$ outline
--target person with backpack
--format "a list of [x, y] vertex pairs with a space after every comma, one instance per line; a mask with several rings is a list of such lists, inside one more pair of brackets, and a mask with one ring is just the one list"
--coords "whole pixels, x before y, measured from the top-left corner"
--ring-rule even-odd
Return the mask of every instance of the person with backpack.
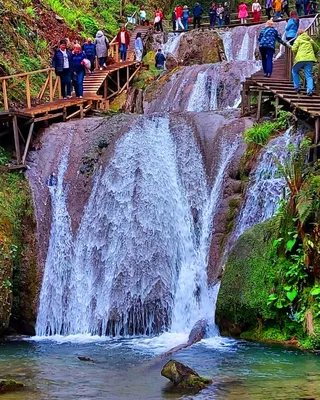
[[109, 42], [107, 38], [100, 29], [96, 34], [96, 37], [94, 43], [96, 50], [96, 55], [98, 59], [99, 67], [100, 70], [104, 69], [102, 67], [106, 68], [107, 64], [106, 66], [108, 56]]
[[288, 21], [287, 25], [285, 26], [286, 40], [288, 43], [289, 41], [292, 46], [294, 42], [294, 41], [297, 36], [299, 27], [299, 17], [297, 13], [298, 12], [292, 11], [290, 14], [290, 18]]
[[272, 72], [273, 68], [273, 58], [275, 51], [276, 42], [278, 42], [286, 46], [287, 46], [287, 43], [283, 41], [279, 33], [274, 27], [274, 21], [270, 20], [266, 22], [266, 26], [262, 30], [259, 35], [258, 39], [259, 43], [259, 50], [261, 55], [264, 74], [267, 77], [271, 77]]
[[119, 44], [119, 48], [121, 60], [119, 61], [122, 62], [126, 61], [127, 53], [130, 43], [130, 36], [128, 32], [125, 27], [126, 26], [121, 26], [120, 30], [117, 35], [116, 40]]
[[214, 27], [216, 22], [217, 12], [216, 3], [212, 3], [210, 8], [209, 9], [210, 26], [210, 28], [212, 28]]
[[203, 13], [203, 9], [201, 5], [198, 3], [197, 2], [193, 8], [193, 25], [194, 29], [199, 28], [200, 28], [201, 24], [201, 18]]
[[163, 54], [161, 49], [158, 49], [158, 51], [155, 57], [155, 67], [159, 70], [163, 70], [164, 68], [164, 64], [166, 59], [164, 55]]
[[223, 26], [224, 22], [224, 8], [221, 3], [218, 6], [217, 11], [218, 25], [219, 27]]
[[55, 52], [52, 61], [52, 66], [55, 70], [56, 75], [60, 77], [61, 92], [63, 99], [72, 99], [71, 92], [71, 79], [73, 71], [73, 67], [72, 54], [67, 48], [67, 41], [64, 39], [60, 40], [59, 48]]
[[188, 30], [189, 26], [189, 18], [190, 18], [188, 6], [186, 4], [183, 8], [183, 16], [182, 20], [184, 27], [185, 30]]
[[259, 0], [254, 0], [253, 4], [252, 5], [253, 22], [255, 23], [259, 23], [260, 22], [261, 14], [261, 6], [259, 2]]
[[91, 38], [88, 38], [86, 42], [83, 44], [82, 49], [86, 55], [87, 58], [90, 62], [90, 71], [93, 72], [95, 67], [96, 49], [96, 47]]
[[76, 97], [82, 99], [83, 97], [83, 83], [85, 74], [85, 70], [84, 61], [87, 58], [86, 55], [79, 44], [75, 44], [72, 56], [73, 68], [73, 78], [74, 86], [76, 94]]
[[298, 37], [292, 47], [292, 51], [295, 55], [294, 64], [292, 68], [292, 76], [295, 90], [298, 94], [300, 91], [300, 78], [299, 71], [304, 70], [306, 82], [307, 90], [307, 95], [312, 96], [314, 85], [312, 73], [314, 64], [317, 63], [317, 54], [319, 50], [318, 46], [304, 30], [299, 30]]

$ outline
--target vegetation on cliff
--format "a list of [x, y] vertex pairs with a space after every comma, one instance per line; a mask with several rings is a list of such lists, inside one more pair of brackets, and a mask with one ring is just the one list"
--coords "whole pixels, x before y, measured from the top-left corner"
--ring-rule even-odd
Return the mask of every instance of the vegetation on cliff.
[[[37, 277], [36, 256], [35, 224], [33, 214], [33, 205], [30, 188], [22, 173], [16, 172], [1, 172], [0, 175], [0, 335], [8, 328], [11, 316], [13, 324], [18, 330], [23, 327], [24, 331], [32, 332], [32, 325], [35, 321], [35, 305], [39, 282]], [[0, 167], [9, 161], [9, 156], [0, 146]]]
[[222, 281], [217, 307], [218, 322], [224, 331], [233, 334], [241, 334], [242, 337], [263, 340], [282, 340], [297, 339], [304, 348], [320, 348], [320, 218], [320, 163], [306, 162], [311, 143], [305, 139], [300, 146], [291, 148], [291, 156], [283, 165], [279, 165], [279, 172], [286, 179], [288, 194], [282, 201], [277, 215], [269, 221], [251, 228], [241, 236], [230, 254]]

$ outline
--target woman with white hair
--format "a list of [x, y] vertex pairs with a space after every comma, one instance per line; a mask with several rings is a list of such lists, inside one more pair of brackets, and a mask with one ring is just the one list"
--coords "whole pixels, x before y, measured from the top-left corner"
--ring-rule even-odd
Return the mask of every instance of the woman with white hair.
[[270, 77], [272, 73], [273, 67], [273, 58], [275, 51], [275, 46], [277, 41], [284, 45], [287, 45], [287, 43], [283, 41], [278, 31], [274, 27], [274, 21], [270, 20], [266, 22], [266, 26], [262, 30], [258, 38], [259, 44], [259, 49], [262, 59], [262, 63], [265, 77]]

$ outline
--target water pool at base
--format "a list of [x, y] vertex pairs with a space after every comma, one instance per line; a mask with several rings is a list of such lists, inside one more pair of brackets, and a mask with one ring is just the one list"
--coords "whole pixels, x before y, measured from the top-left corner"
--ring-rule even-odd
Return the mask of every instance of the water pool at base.
[[[252, 400], [268, 399], [303, 400], [320, 399], [320, 358], [316, 355], [290, 348], [274, 345], [264, 345], [248, 342], [231, 340], [224, 338], [213, 338], [207, 339], [171, 357], [184, 363], [196, 370], [199, 374], [213, 379], [213, 384], [205, 390], [194, 396], [183, 396], [172, 392], [170, 383], [160, 375], [162, 366], [169, 358], [155, 362], [157, 355], [186, 339], [181, 335], [166, 334], [161, 337], [150, 339], [127, 339], [117, 340], [94, 338], [73, 337], [71, 342], [64, 338], [59, 338], [55, 341], [16, 341], [1, 343], [0, 348], [0, 378], [15, 379], [23, 382], [26, 386], [24, 391], [1, 395], [2, 400], [43, 400], [78, 399], [87, 400], [91, 399], [102, 400], [151, 400], [170, 399], [233, 400], [245, 399]], [[78, 356], [86, 356], [96, 359], [95, 363], [78, 361]]]

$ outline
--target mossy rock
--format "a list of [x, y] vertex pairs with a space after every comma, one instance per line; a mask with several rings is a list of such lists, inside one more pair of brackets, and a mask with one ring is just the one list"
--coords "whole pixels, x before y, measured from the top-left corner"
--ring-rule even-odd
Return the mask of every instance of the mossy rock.
[[245, 232], [238, 240], [231, 251], [228, 258], [222, 280], [217, 302], [216, 317], [221, 330], [226, 334], [237, 335], [245, 330], [256, 327], [258, 321], [262, 321], [272, 320], [278, 316], [274, 313], [267, 304], [268, 297], [272, 290], [273, 283], [278, 273], [278, 265], [274, 262], [275, 254], [275, 250], [272, 245], [274, 239], [278, 230], [276, 220], [273, 218], [261, 224], [256, 225]]
[[124, 90], [123, 92], [114, 99], [110, 105], [110, 110], [114, 112], [118, 112], [122, 111], [124, 107], [126, 102], [127, 94]]
[[9, 380], [0, 380], [0, 395], [6, 393], [15, 391], [20, 390], [24, 387], [24, 384], [20, 382], [18, 382], [14, 380]]
[[196, 393], [208, 386], [212, 381], [207, 378], [200, 377], [196, 371], [185, 365], [175, 360], [169, 360], [164, 366], [160, 374], [165, 377], [171, 381], [176, 389], [184, 391], [190, 391]]

